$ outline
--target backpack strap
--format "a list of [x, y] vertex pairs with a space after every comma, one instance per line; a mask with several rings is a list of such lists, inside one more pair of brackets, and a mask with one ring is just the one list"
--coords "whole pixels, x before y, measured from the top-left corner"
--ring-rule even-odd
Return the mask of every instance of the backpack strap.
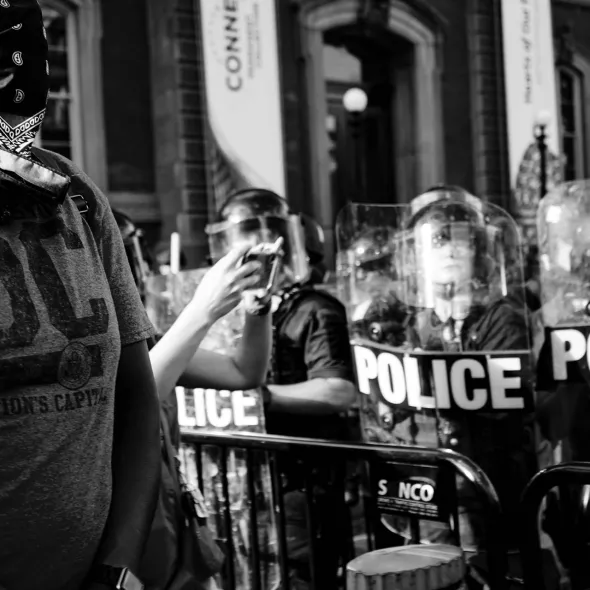
[[33, 147], [33, 155], [43, 164], [48, 167], [55, 169], [71, 177], [71, 183], [68, 192], [68, 196], [75, 204], [79, 212], [86, 220], [92, 230], [92, 220], [94, 219], [93, 210], [94, 196], [90, 196], [88, 191], [83, 183], [78, 181], [77, 175], [72, 175], [72, 171], [63, 166], [59, 156], [45, 149]]
[[87, 218], [89, 212], [89, 208], [88, 203], [82, 195], [78, 194], [79, 195], [71, 195], [70, 197], [76, 206], [79, 212], [83, 217]]

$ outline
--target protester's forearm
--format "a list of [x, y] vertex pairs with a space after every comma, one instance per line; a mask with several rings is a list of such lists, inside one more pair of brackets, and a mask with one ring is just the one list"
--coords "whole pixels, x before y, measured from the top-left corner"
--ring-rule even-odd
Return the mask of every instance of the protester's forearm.
[[118, 372], [115, 403], [115, 416], [112, 464], [113, 490], [109, 516], [95, 562], [118, 566], [124, 566], [137, 569], [152, 522], [158, 495], [161, 462], [159, 424], [159, 406], [145, 341], [123, 348]]
[[238, 348], [233, 355], [217, 353], [201, 349], [197, 350], [179, 379], [178, 384], [187, 388], [203, 388], [226, 389], [231, 391], [252, 389], [261, 385], [265, 380], [268, 368], [272, 336], [271, 318], [267, 316], [258, 317], [247, 316], [244, 327], [243, 335]]
[[160, 400], [164, 400], [174, 388], [178, 382], [210, 328], [210, 324], [203, 318], [186, 316], [184, 311], [174, 324], [155, 346], [149, 351], [157, 390]]
[[257, 387], [264, 381], [268, 371], [269, 360], [271, 355], [272, 343], [272, 316], [268, 314], [264, 316], [255, 316], [250, 314], [246, 314], [243, 335], [237, 351], [233, 356], [233, 360], [238, 370], [251, 385], [253, 387]]
[[271, 395], [270, 410], [300, 414], [329, 415], [346, 411], [351, 407], [355, 396], [354, 386], [350, 382], [340, 379], [315, 378], [305, 382], [287, 385], [268, 385]]

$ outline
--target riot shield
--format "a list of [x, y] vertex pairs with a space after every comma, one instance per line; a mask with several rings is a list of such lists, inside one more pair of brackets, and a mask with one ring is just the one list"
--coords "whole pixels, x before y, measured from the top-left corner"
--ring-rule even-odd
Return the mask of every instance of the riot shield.
[[[252, 453], [252, 463], [248, 465], [245, 450], [231, 449], [224, 453], [221, 448], [210, 446], [199, 448], [182, 442], [179, 453], [184, 477], [190, 489], [197, 495], [202, 492], [208, 512], [208, 524], [216, 537], [228, 543], [227, 532], [231, 530], [236, 590], [250, 590], [255, 584], [254, 572], [257, 567], [263, 587], [276, 587], [280, 582], [278, 555], [278, 537], [273, 500], [270, 467], [267, 454], [258, 452]], [[258, 390], [234, 391], [176, 387], [176, 396], [179, 425], [183, 429], [265, 433], [265, 424], [262, 398]], [[167, 275], [150, 277], [146, 286], [146, 308], [151, 320], [160, 332], [166, 332], [190, 300], [208, 268], [204, 268]], [[244, 311], [239, 307], [215, 323], [202, 341], [201, 348], [226, 354], [231, 353], [239, 343], [243, 331]], [[251, 543], [252, 527], [250, 505], [256, 502], [259, 537], [259, 563], [255, 563]], [[252, 498], [248, 485], [247, 468], [255, 469], [255, 490]], [[223, 572], [217, 581], [220, 588], [230, 588], [230, 580]]]
[[587, 355], [587, 342], [590, 331], [590, 181], [577, 181], [558, 186], [542, 200], [538, 213], [538, 221], [542, 317], [551, 358], [549, 375], [539, 375], [543, 382], [547, 377], [558, 383], [590, 383]]
[[[545, 464], [590, 460], [590, 378], [588, 344], [590, 333], [590, 180], [581, 180], [557, 186], [542, 200], [538, 211], [539, 261], [542, 324], [537, 332], [539, 355], [537, 369], [538, 423], [546, 445]], [[590, 580], [587, 565], [590, 555], [590, 489], [570, 486], [558, 489], [548, 497], [543, 526], [553, 542], [563, 566], [567, 569], [573, 588], [588, 587]]]
[[[517, 225], [505, 211], [469, 195], [442, 194], [404, 206], [350, 204], [337, 220], [339, 294], [347, 305], [357, 384], [362, 399], [361, 424], [365, 441], [449, 448], [472, 458], [485, 470], [496, 487], [506, 512], [507, 541], [516, 547], [518, 538], [516, 528], [520, 493], [536, 469], [532, 405], [530, 353], [521, 251]], [[464, 480], [457, 480], [458, 518], [450, 514], [453, 503], [443, 494], [438, 475], [418, 466], [412, 474], [394, 466], [379, 480], [391, 483], [377, 492], [384, 525], [401, 539], [440, 542], [459, 540], [465, 549], [481, 548], [484, 533], [473, 488]], [[428, 491], [418, 495], [413, 486], [417, 481], [428, 482]]]

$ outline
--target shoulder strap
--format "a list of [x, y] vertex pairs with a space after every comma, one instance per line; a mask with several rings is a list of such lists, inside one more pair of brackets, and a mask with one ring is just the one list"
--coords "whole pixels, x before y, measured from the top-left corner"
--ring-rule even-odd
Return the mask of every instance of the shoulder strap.
[[[71, 198], [81, 215], [90, 223], [90, 219], [93, 219], [93, 212], [91, 209], [94, 200], [80, 193], [80, 188], [79, 183], [73, 183], [70, 186], [68, 193], [69, 198]], [[60, 160], [50, 152], [46, 150], [38, 148], [34, 148], [34, 155], [46, 166], [60, 170], [61, 172], [69, 175], [69, 171], [65, 170], [60, 165]]]
[[89, 206], [87, 200], [83, 196], [78, 194], [79, 195], [71, 195], [70, 197], [76, 206], [80, 214], [87, 218], [89, 211]]

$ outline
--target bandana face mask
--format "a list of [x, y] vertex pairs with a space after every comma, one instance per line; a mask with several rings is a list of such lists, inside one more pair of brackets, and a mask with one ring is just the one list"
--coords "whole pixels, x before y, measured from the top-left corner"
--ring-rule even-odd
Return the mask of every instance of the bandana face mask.
[[38, 163], [32, 155], [31, 148], [45, 115], [49, 86], [48, 46], [41, 9], [37, 0], [0, 0], [0, 224], [9, 222], [13, 219], [32, 217], [42, 218], [51, 215], [64, 200], [70, 183], [69, 178]]
[[49, 85], [48, 47], [41, 10], [36, 0], [0, 0], [0, 148], [7, 151], [29, 156], [33, 142], [45, 115]]

